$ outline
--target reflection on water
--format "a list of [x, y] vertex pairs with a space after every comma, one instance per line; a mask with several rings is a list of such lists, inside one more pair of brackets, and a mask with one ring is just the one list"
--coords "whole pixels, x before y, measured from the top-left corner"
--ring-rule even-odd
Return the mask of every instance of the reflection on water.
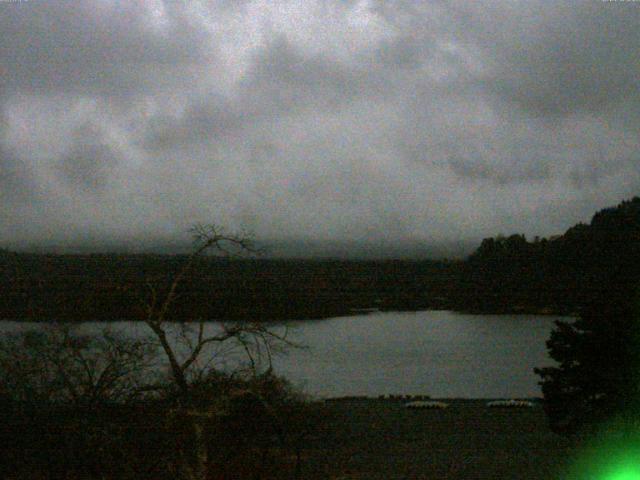
[[[557, 317], [459, 314], [447, 311], [424, 311], [420, 312], [386, 312], [316, 321], [294, 322], [289, 325], [289, 337], [296, 342], [306, 345], [307, 349], [291, 350], [287, 355], [275, 359], [275, 369], [310, 394], [321, 396], [402, 394], [425, 394], [437, 397], [502, 398], [540, 396], [540, 389], [533, 368], [553, 364], [547, 353], [545, 343]], [[147, 332], [145, 324], [117, 321], [112, 327], [132, 335], [142, 335]], [[24, 324], [2, 322], [3, 332], [25, 328]], [[95, 331], [99, 324], [92, 323], [82, 326], [89, 331]], [[212, 322], [207, 328], [214, 330], [218, 326]]]

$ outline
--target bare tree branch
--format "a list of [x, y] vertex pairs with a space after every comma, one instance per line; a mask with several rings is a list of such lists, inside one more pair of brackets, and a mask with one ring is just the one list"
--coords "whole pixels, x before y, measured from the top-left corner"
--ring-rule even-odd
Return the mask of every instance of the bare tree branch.
[[[247, 233], [229, 233], [219, 226], [196, 224], [190, 230], [194, 243], [194, 250], [187, 258], [184, 264], [173, 277], [165, 293], [159, 294], [158, 289], [148, 282], [150, 297], [145, 305], [147, 316], [145, 321], [157, 339], [169, 363], [172, 379], [180, 394], [178, 409], [191, 431], [192, 459], [184, 458], [180, 467], [185, 478], [203, 480], [207, 478], [207, 447], [204, 432], [204, 421], [217, 413], [201, 409], [193, 404], [193, 378], [206, 380], [208, 373], [220, 371], [224, 361], [230, 358], [233, 349], [240, 349], [250, 364], [250, 375], [255, 376], [258, 369], [258, 361], [265, 355], [271, 372], [273, 352], [295, 345], [287, 339], [287, 331], [280, 333], [258, 322], [221, 323], [221, 331], [210, 333], [206, 331], [204, 318], [197, 319], [197, 330], [192, 330], [184, 323], [171, 339], [167, 323], [170, 310], [175, 304], [181, 283], [191, 273], [199, 259], [208, 253], [220, 254], [227, 257], [237, 257], [241, 255], [261, 253]], [[206, 355], [214, 346], [218, 348], [217, 353], [222, 356]], [[186, 347], [187, 353], [180, 351], [180, 347]], [[200, 363], [205, 357], [204, 366]]]

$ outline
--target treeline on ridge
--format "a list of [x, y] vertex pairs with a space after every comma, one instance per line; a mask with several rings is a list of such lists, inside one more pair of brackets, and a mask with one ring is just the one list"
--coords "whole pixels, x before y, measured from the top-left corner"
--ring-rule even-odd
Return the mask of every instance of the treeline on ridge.
[[604, 209], [596, 213], [589, 224], [579, 224], [567, 230], [563, 235], [550, 238], [527, 241], [523, 235], [503, 236], [485, 239], [480, 246], [467, 260], [462, 269], [459, 285], [451, 302], [460, 309], [475, 312], [508, 313], [555, 313], [572, 314], [577, 312], [592, 300], [606, 295], [611, 285], [628, 286], [638, 285], [640, 278], [640, 197], [635, 197], [614, 207]]
[[[170, 313], [175, 320], [212, 319], [236, 320], [245, 319], [281, 320], [322, 318], [348, 314], [361, 309], [401, 310], [444, 309], [480, 313], [538, 313], [573, 314], [611, 282], [636, 283], [640, 277], [640, 198], [636, 198], [596, 213], [589, 224], [578, 224], [560, 236], [529, 241], [522, 234], [485, 239], [472, 255], [464, 261], [396, 260], [295, 260], [260, 258], [233, 259], [212, 257], [203, 257], [181, 284], [178, 297]], [[146, 306], [155, 293], [160, 299], [188, 257], [184, 255], [136, 255], [126, 254], [48, 255], [1, 251], [0, 256], [0, 318], [31, 321], [62, 320], [139, 320], [144, 318]]]

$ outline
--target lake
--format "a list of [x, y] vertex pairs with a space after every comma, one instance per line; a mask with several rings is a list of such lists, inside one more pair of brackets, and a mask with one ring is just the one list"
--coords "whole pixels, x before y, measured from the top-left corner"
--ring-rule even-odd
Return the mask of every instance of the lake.
[[[322, 397], [352, 395], [377, 396], [383, 394], [423, 394], [435, 397], [492, 398], [536, 397], [541, 395], [538, 378], [533, 372], [534, 367], [554, 365], [548, 356], [545, 343], [557, 317], [528, 315], [475, 315], [441, 311], [420, 311], [416, 312], [380, 312], [321, 320], [290, 323], [288, 337], [298, 343], [306, 345], [306, 349], [295, 349], [274, 361], [275, 370], [312, 395]], [[145, 331], [146, 325], [127, 322], [115, 322], [112, 327], [136, 334]], [[25, 324], [3, 321], [1, 329], [5, 331], [25, 328]], [[99, 324], [91, 323], [84, 327], [93, 330]]]
[[301, 324], [292, 330], [292, 338], [310, 346], [309, 351], [295, 351], [275, 362], [279, 371], [312, 394], [325, 396], [399, 394], [426, 394], [435, 397], [500, 398], [507, 397], [528, 397], [541, 395], [538, 378], [531, 370], [535, 367], [554, 365], [548, 355], [545, 343], [553, 326], [553, 321], [562, 317], [515, 315], [479, 315], [461, 314], [448, 311], [421, 311], [417, 312], [389, 312], [338, 318]]

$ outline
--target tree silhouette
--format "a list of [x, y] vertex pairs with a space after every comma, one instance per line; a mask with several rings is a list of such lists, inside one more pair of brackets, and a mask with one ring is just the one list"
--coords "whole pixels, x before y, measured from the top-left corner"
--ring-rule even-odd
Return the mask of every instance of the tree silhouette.
[[616, 417], [624, 418], [622, 425], [630, 427], [635, 424], [638, 417], [640, 401], [640, 319], [638, 307], [638, 290], [611, 284], [607, 295], [603, 295], [584, 308], [580, 317], [572, 322], [558, 322], [547, 343], [550, 356], [559, 363], [557, 367], [534, 369], [540, 375], [546, 410], [551, 428], [558, 433], [573, 433], [590, 429]]
[[[266, 356], [270, 367], [266, 372], [271, 373], [271, 355], [274, 350], [294, 345], [286, 337], [286, 330], [281, 332], [256, 319], [250, 321], [222, 322], [220, 331], [208, 332], [205, 327], [206, 318], [195, 318], [189, 323], [181, 323], [180, 334], [172, 339], [170, 329], [172, 308], [179, 295], [178, 289], [181, 283], [197, 267], [199, 262], [207, 252], [229, 256], [234, 256], [257, 252], [250, 237], [243, 233], [229, 233], [217, 225], [196, 225], [191, 230], [194, 240], [194, 251], [174, 276], [166, 290], [160, 291], [150, 282], [148, 299], [144, 302], [147, 315], [144, 321], [158, 341], [169, 364], [170, 378], [177, 391], [177, 405], [173, 414], [188, 430], [188, 446], [186, 453], [180, 452], [184, 459], [178, 466], [178, 477], [190, 480], [205, 480], [209, 478], [208, 469], [210, 460], [207, 427], [212, 418], [221, 417], [224, 412], [223, 399], [206, 396], [203, 403], [202, 394], [199, 388], [202, 379], [209, 378], [218, 371], [225, 358], [216, 358], [208, 347], [230, 346], [241, 351], [249, 362], [250, 368], [254, 376], [258, 373], [256, 369], [256, 359], [261, 356]], [[264, 405], [264, 411], [268, 410], [266, 402], [254, 392], [247, 391], [255, 401]]]

